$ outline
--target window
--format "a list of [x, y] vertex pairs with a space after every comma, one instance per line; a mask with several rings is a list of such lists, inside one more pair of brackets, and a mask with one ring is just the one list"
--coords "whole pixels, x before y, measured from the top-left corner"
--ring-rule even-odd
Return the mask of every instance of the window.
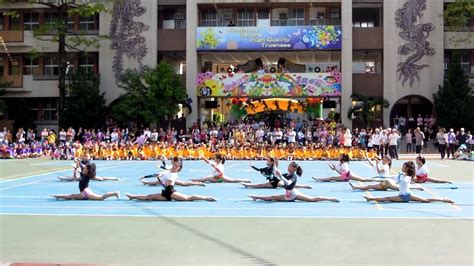
[[353, 51], [353, 60], [352, 69], [353, 73], [364, 74], [362, 73], [369, 74], [382, 74], [383, 57], [381, 51]]
[[250, 26], [255, 26], [254, 15], [254, 10], [252, 9], [239, 9], [237, 15], [237, 26], [241, 27]]
[[4, 29], [4, 18], [3, 14], [0, 14], [0, 31], [3, 31]]
[[4, 61], [4, 58], [2, 57], [0, 57], [0, 76], [1, 78], [4, 74], [4, 63], [5, 65]]
[[380, 26], [381, 8], [354, 8], [353, 11], [353, 27], [360, 27], [364, 28], [371, 27], [378, 27]]
[[55, 29], [55, 24], [58, 20], [58, 14], [56, 13], [45, 13], [44, 16], [44, 26], [48, 28], [50, 31]]
[[39, 14], [37, 13], [24, 13], [24, 30], [27, 31], [32, 31], [35, 29], [39, 28]]
[[461, 57], [460, 59], [461, 67], [466, 74], [468, 74], [471, 72], [470, 55], [470, 51], [466, 50], [460, 53]]
[[288, 26], [295, 26], [304, 25], [305, 23], [304, 8], [290, 8], [288, 14]]
[[50, 76], [54, 76], [59, 75], [59, 61], [57, 56], [55, 55], [49, 55], [44, 57], [44, 75]]
[[167, 8], [160, 11], [158, 15], [163, 17], [163, 21], [161, 26], [160, 24], [160, 28], [167, 29], [186, 29], [186, 10], [184, 9], [179, 9]]
[[326, 25], [326, 8], [324, 7], [319, 7], [317, 8], [310, 8], [310, 13], [309, 11], [310, 17], [310, 25]]
[[19, 57], [13, 57], [10, 59], [9, 70], [9, 75], [21, 75], [21, 58]]
[[175, 14], [174, 12], [175, 28], [178, 29], [186, 29], [186, 9], [178, 9], [177, 9]]
[[38, 58], [26, 57], [25, 56], [23, 63], [24, 61], [23, 70], [23, 74], [26, 75], [32, 75], [37, 74], [38, 66]]
[[340, 8], [330, 8], [329, 19], [329, 24], [332, 25], [340, 25], [341, 23]]
[[79, 57], [79, 66], [80, 68], [85, 70], [86, 73], [94, 73], [94, 69], [96, 64], [96, 55], [94, 54], [89, 54]]
[[57, 112], [58, 100], [53, 98], [47, 98], [45, 99], [39, 98], [31, 100], [31, 104], [32, 108], [30, 110], [31, 116], [37, 118], [37, 119], [42, 121], [44, 120], [48, 121], [52, 121], [57, 120]]
[[258, 13], [258, 18], [259, 20], [262, 19], [268, 20], [270, 18], [270, 14], [268, 9], [259, 9], [257, 15]]
[[19, 15], [10, 15], [9, 18], [10, 30], [14, 31], [16, 30], [20, 30], [21, 28], [21, 19]]
[[79, 30], [82, 31], [93, 31], [98, 29], [97, 24], [97, 20], [98, 16], [96, 14], [95, 16], [83, 17], [79, 17]]
[[222, 26], [222, 22], [218, 18], [217, 13], [215, 9], [207, 9], [201, 11], [201, 26], [206, 27], [211, 27]]
[[68, 31], [73, 32], [75, 31], [75, 16], [70, 16], [69, 14], [68, 18], [68, 22], [67, 23], [68, 27]]
[[43, 107], [43, 116], [44, 120], [57, 120], [57, 100], [55, 99], [48, 99]]

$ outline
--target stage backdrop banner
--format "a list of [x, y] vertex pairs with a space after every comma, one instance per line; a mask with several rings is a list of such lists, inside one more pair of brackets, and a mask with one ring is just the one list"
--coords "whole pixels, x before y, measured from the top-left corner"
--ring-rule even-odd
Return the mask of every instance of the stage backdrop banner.
[[321, 73], [268, 73], [264, 74], [248, 73], [239, 73], [235, 74], [221, 73], [216, 74], [211, 72], [198, 74], [197, 83], [197, 95], [207, 97], [217, 96], [238, 97], [288, 97], [323, 96], [327, 97], [334, 96], [341, 96], [341, 76], [340, 72]]
[[284, 26], [262, 27], [197, 27], [197, 51], [235, 50], [256, 50], [260, 51], [267, 50], [300, 50], [323, 49], [332, 49], [339, 50], [342, 46], [342, 26], [327, 25], [323, 26]]

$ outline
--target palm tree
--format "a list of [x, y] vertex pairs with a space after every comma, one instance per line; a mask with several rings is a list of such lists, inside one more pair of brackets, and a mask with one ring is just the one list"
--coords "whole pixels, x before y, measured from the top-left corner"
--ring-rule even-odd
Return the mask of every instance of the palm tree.
[[386, 108], [390, 106], [389, 102], [385, 98], [368, 96], [362, 95], [354, 94], [350, 96], [353, 101], [352, 107], [348, 111], [348, 118], [351, 119], [355, 116], [358, 119], [363, 122], [365, 126], [370, 126], [375, 119], [375, 112], [376, 106], [380, 105]]

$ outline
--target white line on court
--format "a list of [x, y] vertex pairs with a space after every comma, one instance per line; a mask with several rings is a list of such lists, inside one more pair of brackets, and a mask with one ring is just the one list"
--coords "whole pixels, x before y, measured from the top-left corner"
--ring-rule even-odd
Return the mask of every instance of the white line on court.
[[69, 163], [74, 161], [69, 161], [61, 160], [63, 161], [59, 161], [45, 162], [40, 163], [28, 164], [31, 166], [45, 165], [54, 164], [71, 164]]
[[[41, 174], [24, 177], [20, 178], [4, 180], [3, 182], [0, 182], [0, 184], [6, 183], [7, 181], [11, 181], [20, 180], [28, 178], [41, 176], [48, 175], [53, 173], [57, 173], [67, 171], [72, 171], [71, 169], [67, 169], [65, 170], [61, 170], [49, 172]], [[0, 188], [0, 191], [16, 187], [24, 186], [49, 180], [50, 179], [42, 179], [40, 180], [34, 181], [26, 183]], [[110, 165], [102, 167], [101, 168], [101, 169], [105, 169], [117, 167], [118, 166], [123, 164], [113, 164], [115, 165]]]
[[442, 167], [450, 167], [450, 166], [438, 163], [437, 163], [430, 161], [429, 160], [428, 164], [436, 165]]
[[24, 186], [30, 185], [43, 182], [48, 181], [48, 179], [40, 179], [42, 180], [33, 181], [25, 183], [9, 186], [2, 188], [0, 188], [0, 192], [1, 191], [12, 188]]
[[[72, 209], [70, 208], [79, 209], [106, 209], [110, 210], [114, 209], [119, 210], [132, 210], [136, 209], [159, 210], [225, 210], [261, 210], [284, 211], [370, 211], [374, 211], [378, 212], [379, 210], [371, 208], [302, 208], [278, 207], [269, 209], [265, 207], [243, 207], [245, 208], [237, 207], [197, 207], [169, 206], [171, 207], [165, 206], [59, 206], [43, 205], [39, 206], [33, 205], [2, 205], [2, 208], [8, 208], [23, 209], [27, 208], [36, 209]], [[431, 208], [424, 209], [387, 209], [385, 210], [395, 212], [418, 211], [437, 211], [458, 212], [457, 210], [451, 209], [443, 209], [443, 210]]]
[[125, 215], [103, 214], [51, 214], [29, 213], [25, 214], [11, 213], [4, 213], [0, 212], [0, 215], [13, 216], [59, 216], [68, 217], [72, 216], [89, 217], [120, 217], [131, 218], [135, 217], [142, 218], [267, 218], [292, 219], [296, 218], [301, 219], [408, 219], [431, 220], [465, 220], [474, 221], [474, 217], [388, 217], [378, 216], [370, 217], [348, 216], [264, 216], [258, 215], [254, 216], [236, 215], [211, 215], [213, 216], [205, 215]]

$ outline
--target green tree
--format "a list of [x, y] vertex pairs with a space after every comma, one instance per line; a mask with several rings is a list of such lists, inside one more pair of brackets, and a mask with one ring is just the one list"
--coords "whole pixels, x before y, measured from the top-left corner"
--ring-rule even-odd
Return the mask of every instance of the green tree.
[[[66, 87], [66, 74], [68, 66], [68, 51], [84, 52], [88, 47], [100, 47], [100, 41], [109, 37], [99, 35], [95, 37], [85, 36], [80, 32], [68, 29], [68, 22], [73, 16], [90, 17], [108, 11], [107, 4], [115, 1], [111, 0], [79, 1], [53, 0], [28, 0], [31, 5], [47, 7], [53, 12], [57, 14], [56, 20], [51, 23], [46, 23], [42, 26], [32, 31], [34, 38], [43, 41], [58, 43], [58, 49], [57, 53], [59, 70], [58, 81], [59, 96], [58, 115], [61, 118], [65, 105]], [[18, 2], [10, 0], [0, 0], [0, 4], [4, 4]], [[14, 12], [3, 12], [4, 15], [13, 16], [19, 15]], [[32, 52], [37, 54], [37, 49]]]
[[364, 124], [364, 126], [371, 126], [372, 122], [374, 122], [376, 118], [376, 107], [380, 105], [384, 108], [388, 108], [390, 104], [387, 100], [381, 97], [374, 97], [362, 95], [354, 94], [350, 96], [354, 103], [352, 107], [348, 111], [347, 117], [350, 119], [354, 116]]
[[65, 126], [71, 126], [76, 128], [83, 127], [95, 128], [101, 126], [105, 116], [106, 110], [104, 97], [105, 93], [100, 93], [100, 76], [87, 72], [84, 69], [80, 68], [74, 73], [70, 74], [67, 86], [67, 92], [68, 96], [65, 103], [65, 109], [61, 118], [61, 124]]
[[459, 45], [460, 43], [473, 44], [474, 34], [469, 26], [470, 21], [474, 16], [474, 0], [457, 0], [452, 3], [448, 3], [444, 12], [444, 16], [445, 24], [448, 28], [449, 31], [462, 31], [464, 33], [451, 38], [451, 40], [455, 45]]
[[472, 109], [474, 102], [473, 90], [460, 64], [460, 56], [458, 53], [454, 53], [448, 69], [447, 75], [442, 86], [440, 86], [438, 92], [433, 94], [435, 112], [437, 116], [438, 125], [449, 128], [458, 128], [463, 127], [471, 129], [474, 129], [474, 116]]
[[154, 68], [147, 68], [141, 73], [135, 70], [127, 70], [120, 79], [120, 87], [126, 92], [119, 97], [117, 104], [113, 106], [112, 110], [117, 121], [122, 122], [134, 122], [136, 125], [141, 124], [147, 124], [160, 121], [173, 119], [179, 110], [179, 104], [185, 104], [186, 100], [186, 91], [181, 83], [180, 78], [175, 72], [174, 68], [166, 62], [162, 61]]

